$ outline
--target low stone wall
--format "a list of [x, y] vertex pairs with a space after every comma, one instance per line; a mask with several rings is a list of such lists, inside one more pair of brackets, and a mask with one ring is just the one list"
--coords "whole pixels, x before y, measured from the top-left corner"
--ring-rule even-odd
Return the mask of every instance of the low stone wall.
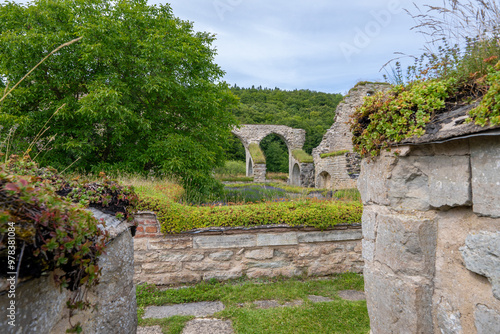
[[477, 333], [481, 334], [500, 333], [500, 136], [452, 140], [447, 143], [400, 147], [390, 152], [385, 152], [373, 161], [363, 161], [358, 185], [364, 204], [363, 221], [363, 255], [365, 262], [365, 287], [372, 334], [399, 333]]
[[[133, 239], [126, 222], [119, 224], [109, 224], [108, 229], [113, 239], [107, 246], [106, 253], [99, 258], [99, 264], [102, 270], [101, 282], [89, 292], [88, 296], [91, 303], [97, 306], [97, 311], [92, 310], [78, 311], [71, 319], [71, 324], [80, 323], [84, 333], [114, 333], [135, 334], [137, 327], [137, 319], [135, 286], [133, 282], [133, 263], [134, 259], [133, 246]], [[67, 329], [71, 327], [69, 320], [69, 310], [65, 304], [73, 294], [69, 290], [62, 289], [54, 283], [53, 275], [49, 274], [36, 279], [19, 282], [16, 288], [16, 309], [15, 328], [7, 323], [10, 319], [3, 315], [0, 321], [0, 328], [2, 333], [22, 334], [27, 333], [65, 333]], [[0, 293], [0, 309], [6, 312], [10, 302], [7, 293], [1, 288]]]
[[220, 280], [232, 279], [245, 275], [252, 278], [282, 276], [292, 277], [304, 274], [308, 276], [320, 276], [349, 271], [361, 273], [363, 265], [361, 254], [361, 240], [362, 235], [360, 226], [344, 226], [325, 231], [310, 229], [281, 227], [248, 229], [250, 230], [235, 229], [185, 234], [164, 235], [159, 232], [159, 225], [155, 215], [149, 212], [145, 212], [135, 215], [138, 227], [134, 245], [135, 251], [135, 283], [147, 283], [162, 285], [193, 283], [214, 278]]

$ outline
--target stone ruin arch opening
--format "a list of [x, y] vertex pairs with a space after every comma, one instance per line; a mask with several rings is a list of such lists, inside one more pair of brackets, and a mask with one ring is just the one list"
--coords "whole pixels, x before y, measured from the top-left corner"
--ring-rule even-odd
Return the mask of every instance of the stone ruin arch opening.
[[331, 175], [326, 171], [322, 171], [318, 176], [318, 188], [324, 188], [328, 189], [332, 188], [332, 180]]
[[286, 173], [290, 175], [291, 172], [290, 167], [290, 150], [284, 138], [280, 135], [273, 132], [268, 135], [262, 139], [259, 145], [261, 149], [264, 154], [266, 165], [266, 173], [275, 173], [279, 172]]
[[295, 163], [291, 172], [291, 176], [290, 177], [292, 181], [291, 183], [294, 185], [300, 185], [300, 168], [298, 163]]
[[310, 186], [309, 183], [302, 180], [311, 180], [311, 174], [314, 179], [314, 164], [308, 162], [310, 168], [303, 168], [301, 162], [294, 158], [293, 151], [301, 151], [305, 141], [305, 130], [301, 129], [294, 129], [290, 127], [282, 125], [251, 125], [247, 124], [232, 130], [232, 133], [241, 140], [246, 152], [247, 176], [253, 176], [255, 182], [266, 182], [266, 161], [260, 148], [260, 144], [263, 139], [269, 135], [274, 134], [282, 138], [286, 145], [288, 150], [288, 170], [291, 171], [295, 163], [299, 163], [299, 172], [308, 174], [294, 179], [289, 176], [288, 182], [294, 185]]

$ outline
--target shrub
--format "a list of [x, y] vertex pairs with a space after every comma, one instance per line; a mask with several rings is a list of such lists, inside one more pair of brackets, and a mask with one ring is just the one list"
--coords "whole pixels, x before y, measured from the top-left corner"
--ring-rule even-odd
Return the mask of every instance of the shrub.
[[242, 175], [246, 174], [246, 163], [243, 161], [226, 161], [224, 166], [215, 169], [214, 172], [217, 176], [231, 176]]
[[155, 211], [161, 224], [163, 233], [178, 233], [198, 228], [217, 227], [257, 226], [275, 224], [286, 224], [292, 226], [309, 226], [324, 229], [340, 224], [352, 224], [361, 222], [362, 204], [354, 202], [350, 203], [312, 200], [304, 200], [293, 202], [267, 202], [255, 204], [234, 206], [216, 206], [200, 207], [186, 206], [175, 203], [168, 203], [146, 198], [141, 201], [140, 208]]

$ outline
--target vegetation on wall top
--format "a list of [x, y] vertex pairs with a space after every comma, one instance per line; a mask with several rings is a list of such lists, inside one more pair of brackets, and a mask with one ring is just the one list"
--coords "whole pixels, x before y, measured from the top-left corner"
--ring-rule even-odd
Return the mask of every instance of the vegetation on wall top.
[[340, 151], [336, 151], [320, 154], [320, 156], [321, 158], [334, 157], [343, 155], [350, 152], [349, 150], [338, 150]]
[[[497, 23], [500, 18], [500, 9], [497, 4], [487, 1], [475, 4], [450, 1], [450, 8], [431, 7], [430, 14], [414, 16], [422, 22], [418, 27], [432, 27], [433, 33], [445, 33], [449, 31], [455, 33], [456, 26], [432, 16], [432, 12], [443, 13], [453, 13], [459, 21], [470, 22], [463, 29], [461, 37], [465, 46], [462, 50], [458, 44], [450, 46], [446, 38], [438, 40], [441, 44], [436, 52], [428, 52], [415, 60], [415, 65], [409, 67], [405, 78], [398, 62], [392, 79], [396, 84], [388, 92], [380, 92], [366, 98], [364, 104], [357, 109], [351, 121], [354, 149], [363, 156], [376, 156], [385, 147], [411, 137], [424, 135], [427, 124], [438, 114], [480, 100], [479, 106], [471, 110], [467, 121], [483, 126], [500, 124], [500, 42], [500, 34]], [[465, 30], [474, 23], [484, 28], [479, 36], [469, 36]], [[482, 22], [490, 18], [491, 22]]]
[[[117, 218], [131, 218], [128, 208], [137, 202], [137, 197], [131, 188], [123, 187], [108, 179], [85, 183], [80, 180], [67, 181], [50, 168], [39, 168], [36, 163], [15, 156], [0, 165], [0, 264], [10, 272], [16, 272], [16, 277], [39, 277], [42, 273], [53, 272], [56, 283], [73, 291], [82, 287], [86, 289], [98, 283], [101, 270], [97, 259], [104, 251], [109, 238], [107, 233], [97, 226], [102, 223], [98, 221], [79, 203], [115, 213]], [[83, 294], [76, 294], [67, 306], [80, 308], [89, 306]]]
[[296, 150], [292, 150], [292, 154], [295, 159], [301, 163], [312, 163], [314, 162], [313, 157], [305, 152], [304, 150], [300, 149], [294, 149]]
[[250, 145], [249, 143], [249, 151], [252, 158], [254, 164], [264, 164], [266, 163], [266, 159], [259, 145], [255, 143], [251, 143]]

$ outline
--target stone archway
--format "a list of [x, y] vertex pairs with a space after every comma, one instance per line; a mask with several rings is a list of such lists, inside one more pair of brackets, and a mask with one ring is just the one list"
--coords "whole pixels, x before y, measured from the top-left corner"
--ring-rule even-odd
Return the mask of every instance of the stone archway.
[[331, 189], [332, 187], [332, 182], [331, 175], [326, 171], [324, 171], [318, 174], [318, 181], [317, 183], [319, 188]]
[[[255, 144], [260, 145], [260, 142], [266, 137], [271, 134], [275, 134], [283, 139], [283, 140], [287, 146], [289, 155], [289, 174], [292, 174], [292, 169], [295, 161], [293, 157], [293, 151], [302, 149], [305, 141], [305, 130], [301, 129], [296, 129], [282, 125], [252, 125], [246, 124], [238, 128], [233, 129], [232, 133], [241, 140], [246, 152], [246, 174], [249, 176], [254, 176], [254, 181], [259, 182], [265, 181], [266, 167], [264, 157], [264, 161], [253, 156], [255, 150], [250, 149], [251, 144]], [[289, 175], [289, 182], [292, 182], [292, 178]], [[300, 178], [299, 176], [298, 181], [297, 185], [300, 185]]]

